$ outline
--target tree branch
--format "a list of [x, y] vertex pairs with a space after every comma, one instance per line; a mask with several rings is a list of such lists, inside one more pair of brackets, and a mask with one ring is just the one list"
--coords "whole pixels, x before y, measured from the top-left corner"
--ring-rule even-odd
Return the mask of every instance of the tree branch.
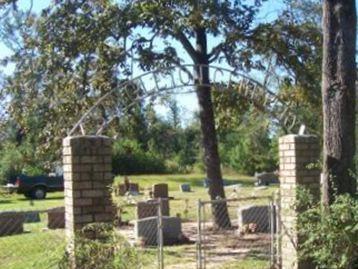
[[225, 44], [224, 43], [220, 43], [220, 44], [214, 47], [208, 55], [209, 63], [211, 63], [215, 61], [216, 61], [219, 56], [221, 52], [223, 52], [224, 48], [223, 50]]
[[177, 30], [176, 31], [172, 33], [173, 37], [179, 41], [183, 46], [184, 48], [190, 56], [194, 62], [195, 63], [197, 63], [198, 59], [197, 53], [196, 51], [188, 39], [181, 31]]

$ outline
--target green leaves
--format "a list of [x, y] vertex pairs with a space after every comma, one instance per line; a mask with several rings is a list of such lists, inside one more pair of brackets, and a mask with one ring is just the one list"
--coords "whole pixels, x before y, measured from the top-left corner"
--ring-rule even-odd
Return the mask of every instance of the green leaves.
[[122, 18], [123, 13], [118, 6], [110, 1], [59, 1], [45, 9], [40, 16], [23, 17], [22, 26], [25, 31], [20, 28], [23, 40], [22, 47], [17, 49], [8, 62], [15, 64], [15, 71], [4, 83], [2, 98], [9, 100], [7, 110], [11, 113], [6, 121], [18, 128], [22, 128], [27, 130], [23, 143], [29, 142], [34, 144], [33, 158], [43, 167], [51, 170], [55, 160], [60, 161], [61, 141], [69, 129], [94, 102], [97, 98], [117, 86], [122, 70], [126, 68], [124, 39], [128, 33], [126, 23]]
[[[311, 258], [321, 268], [344, 269], [350, 269], [357, 268], [358, 264], [358, 230], [357, 226], [358, 220], [358, 198], [347, 195], [337, 195], [335, 202], [325, 209], [318, 204], [310, 203], [304, 212], [299, 215], [299, 234], [304, 240], [302, 247], [300, 251], [301, 259]], [[308, 200], [301, 197], [300, 201]]]

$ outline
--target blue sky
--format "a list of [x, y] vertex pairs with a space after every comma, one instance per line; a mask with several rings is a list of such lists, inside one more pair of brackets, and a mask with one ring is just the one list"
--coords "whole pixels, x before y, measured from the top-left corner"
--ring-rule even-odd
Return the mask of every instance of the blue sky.
[[[176, 98], [184, 113], [184, 120], [190, 120], [194, 112], [198, 110], [197, 102], [196, 98], [194, 94], [188, 94], [186, 95], [177, 95]], [[282, 7], [282, 0], [268, 0], [261, 9], [261, 12], [258, 17], [261, 22], [267, 22], [272, 20], [276, 18], [278, 12]], [[51, 0], [34, 0], [33, 2], [32, 11], [39, 12], [50, 4]], [[0, 59], [6, 57], [12, 53], [10, 49], [8, 49], [0, 40]], [[19, 0], [19, 7], [25, 10], [29, 10], [31, 1], [29, 0]], [[166, 107], [161, 105], [157, 105], [157, 111], [162, 115], [166, 115], [167, 109]], [[13, 70], [13, 66], [9, 66], [1, 70], [6, 74], [10, 74]], [[178, 55], [184, 55], [186, 54], [180, 46], [178, 46]], [[209, 47], [214, 45], [216, 39], [209, 39]], [[141, 71], [134, 70], [135, 75], [139, 75]], [[185, 60], [188, 60], [187, 56]], [[190, 63], [189, 59], [187, 62]]]

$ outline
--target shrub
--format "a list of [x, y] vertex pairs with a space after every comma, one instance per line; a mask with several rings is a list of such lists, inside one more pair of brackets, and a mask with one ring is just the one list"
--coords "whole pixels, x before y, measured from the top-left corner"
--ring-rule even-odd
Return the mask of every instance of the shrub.
[[300, 190], [299, 198], [301, 210], [305, 210], [299, 216], [298, 220], [299, 226], [299, 235], [304, 241], [300, 250], [300, 258], [304, 260], [311, 259], [321, 268], [338, 269], [349, 269], [358, 268], [358, 201], [357, 197], [352, 197], [348, 195], [338, 195], [333, 203], [328, 208], [324, 208], [318, 203], [313, 201], [312, 196], [306, 191]]
[[275, 139], [269, 139], [260, 133], [255, 136], [244, 133], [245, 134], [235, 134], [231, 133], [226, 135], [223, 143], [220, 143], [219, 147], [222, 164], [233, 169], [238, 172], [244, 174], [253, 175], [257, 172], [269, 171], [273, 171], [277, 169], [277, 159], [278, 153], [276, 152], [277, 147]]
[[6, 144], [0, 153], [0, 185], [5, 184], [7, 180], [13, 177], [22, 172], [22, 156], [20, 152], [15, 146], [10, 144]]
[[0, 185], [5, 184], [9, 180], [14, 179], [16, 175], [25, 174], [31, 176], [39, 175], [46, 173], [42, 167], [39, 167], [40, 163], [36, 158], [29, 158], [28, 155], [32, 155], [26, 151], [30, 151], [26, 146], [21, 147], [11, 143], [5, 143], [3, 147], [0, 152]]
[[114, 143], [113, 148], [112, 162], [113, 168], [113, 173], [117, 175], [120, 174], [140, 174], [165, 173], [166, 171], [164, 160], [163, 160], [153, 152], [147, 152], [140, 148], [139, 144], [135, 140], [122, 139], [124, 140], [119, 140]]
[[170, 159], [166, 160], [165, 163], [166, 169], [168, 173], [188, 173], [192, 171], [193, 169], [193, 164], [191, 163], [189, 163], [182, 159], [182, 155], [180, 153]]
[[[94, 223], [86, 226], [76, 235], [74, 252], [75, 254], [74, 259], [76, 263], [76, 268], [97, 269], [132, 269], [141, 268], [142, 265], [137, 252], [124, 238], [117, 233], [112, 225], [101, 223]], [[71, 258], [66, 254], [60, 262], [59, 267], [63, 269], [71, 268]]]

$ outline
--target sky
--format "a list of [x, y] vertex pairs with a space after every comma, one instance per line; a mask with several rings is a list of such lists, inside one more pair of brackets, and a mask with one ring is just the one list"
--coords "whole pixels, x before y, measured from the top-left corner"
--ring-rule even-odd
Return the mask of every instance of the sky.
[[[192, 118], [194, 113], [198, 110], [197, 100], [195, 94], [182, 94], [174, 96], [182, 110], [184, 124]], [[265, 2], [258, 17], [261, 22], [268, 22], [274, 20], [277, 16], [278, 12], [282, 7], [282, 0], [269, 0]], [[38, 13], [44, 8], [48, 6], [51, 1], [49, 0], [33, 0], [32, 11]], [[12, 51], [3, 44], [0, 39], [0, 59], [5, 57], [11, 55]], [[30, 7], [31, 0], [19, 0], [18, 4], [20, 8], [27, 11]], [[166, 106], [158, 104], [156, 107], [157, 112], [164, 117], [167, 115], [168, 110]], [[14, 67], [10, 65], [6, 68], [1, 70], [6, 74], [12, 74]], [[186, 55], [185, 51], [178, 45], [177, 48], [179, 55]], [[215, 39], [208, 39], [208, 47], [212, 46], [216, 43]], [[135, 69], [137, 70], [133, 70], [133, 75], [134, 77], [141, 74], [141, 70]], [[186, 62], [190, 63], [188, 57], [183, 57]], [[152, 82], [148, 82], [149, 84]]]

